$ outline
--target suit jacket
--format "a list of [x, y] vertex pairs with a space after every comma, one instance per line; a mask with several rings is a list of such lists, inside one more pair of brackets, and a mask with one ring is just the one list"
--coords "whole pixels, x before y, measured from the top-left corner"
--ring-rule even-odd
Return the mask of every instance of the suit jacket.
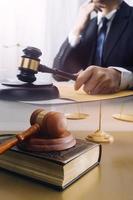
[[[102, 67], [106, 67], [113, 66], [122, 67], [133, 72], [133, 7], [131, 7], [124, 2], [123, 1], [115, 16], [112, 22], [109, 33], [108, 34], [105, 42], [103, 56], [103, 63]], [[61, 47], [56, 57], [55, 56], [53, 67], [67, 72], [74, 73], [78, 72], [80, 69], [84, 69], [91, 65], [94, 65], [95, 63], [94, 59], [95, 55], [97, 32], [97, 18], [94, 18], [88, 22], [82, 34], [82, 38], [79, 44], [74, 47], [71, 47], [67, 38], [66, 40]], [[57, 76], [55, 78], [58, 80]]]

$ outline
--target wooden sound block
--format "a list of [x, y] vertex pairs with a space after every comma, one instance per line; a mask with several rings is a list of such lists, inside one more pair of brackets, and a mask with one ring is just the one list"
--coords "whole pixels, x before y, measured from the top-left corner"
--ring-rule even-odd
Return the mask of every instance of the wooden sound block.
[[114, 140], [113, 136], [110, 135], [106, 133], [101, 130], [97, 130], [97, 131], [93, 133], [88, 135], [86, 139], [87, 140], [94, 142], [103, 143], [110, 143], [114, 141]]
[[33, 137], [28, 140], [23, 142], [19, 144], [18, 145], [19, 148], [27, 151], [34, 152], [45, 152], [56, 151], [60, 151], [71, 148], [72, 147], [75, 145], [76, 145], [76, 141], [74, 137], [68, 132], [70, 134], [66, 134], [66, 137], [50, 139], [46, 138]]
[[3, 87], [4, 88], [0, 89], [0, 99], [6, 100], [10, 100], [27, 101], [45, 100], [56, 99], [54, 98], [59, 98], [59, 92], [58, 88], [51, 83], [52, 84], [31, 84], [25, 83], [18, 81], [20, 82], [11, 82], [7, 81], [2, 83]]

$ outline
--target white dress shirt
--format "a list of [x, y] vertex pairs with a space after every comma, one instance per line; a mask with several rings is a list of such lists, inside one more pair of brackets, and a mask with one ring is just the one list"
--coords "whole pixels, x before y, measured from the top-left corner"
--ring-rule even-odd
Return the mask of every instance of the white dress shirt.
[[[133, 87], [133, 74], [132, 72], [121, 67], [113, 66], [109, 66], [109, 68], [113, 68], [121, 72], [121, 77], [120, 90], [128, 89], [129, 88]], [[70, 32], [68, 36], [68, 40], [71, 46], [74, 47], [78, 44], [79, 44], [82, 37], [82, 35], [77, 36], [76, 34], [75, 36], [73, 32]], [[106, 38], [108, 34], [113, 20], [115, 16], [117, 9], [114, 10], [110, 12], [106, 15], [103, 17], [105, 17], [109, 20], [107, 24], [108, 28], [107, 29]], [[98, 12], [97, 17], [97, 18], [98, 29], [99, 31], [102, 26], [102, 19], [103, 15], [102, 12]]]

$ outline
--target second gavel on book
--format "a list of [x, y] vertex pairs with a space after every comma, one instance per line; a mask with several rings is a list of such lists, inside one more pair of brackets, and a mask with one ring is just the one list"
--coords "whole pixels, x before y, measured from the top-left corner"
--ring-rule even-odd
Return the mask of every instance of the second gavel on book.
[[43, 109], [37, 109], [31, 114], [30, 121], [31, 127], [29, 128], [25, 131], [17, 134], [10, 139], [7, 140], [0, 144], [0, 154], [2, 154], [14, 146], [17, 145], [17, 147], [27, 151], [34, 152], [42, 152], [59, 151], [67, 149], [72, 147], [76, 144], [76, 140], [75, 139], [72, 135], [67, 129], [67, 120], [64, 115], [65, 114], [57, 112], [51, 111], [52, 112], [47, 112]]
[[31, 83], [35, 81], [36, 79], [35, 74], [39, 73], [37, 72], [49, 73], [60, 76], [69, 80], [76, 80], [77, 76], [73, 74], [68, 73], [57, 69], [53, 69], [48, 67], [45, 65], [40, 64], [40, 59], [38, 58], [42, 55], [42, 51], [41, 53], [40, 49], [33, 47], [27, 47], [27, 48], [23, 50], [24, 54], [22, 57], [21, 63], [19, 67], [20, 72], [21, 73], [17, 75], [18, 79], [24, 82]]

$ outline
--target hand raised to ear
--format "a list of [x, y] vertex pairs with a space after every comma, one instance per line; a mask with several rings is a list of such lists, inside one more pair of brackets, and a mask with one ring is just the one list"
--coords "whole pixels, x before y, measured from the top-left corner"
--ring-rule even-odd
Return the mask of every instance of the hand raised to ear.
[[96, 2], [91, 2], [85, 1], [80, 7], [77, 19], [72, 31], [75, 35], [79, 35], [84, 28], [86, 23], [88, 20], [92, 11], [101, 11], [102, 8], [105, 8], [105, 4]]
[[119, 91], [120, 84], [121, 78], [121, 72], [117, 71], [116, 69], [110, 68], [104, 68], [96, 66], [90, 66], [85, 70], [80, 73], [77, 78], [75, 84], [75, 90], [77, 90], [82, 86], [83, 86], [83, 90], [88, 94], [107, 94], [114, 93], [118, 91]]

